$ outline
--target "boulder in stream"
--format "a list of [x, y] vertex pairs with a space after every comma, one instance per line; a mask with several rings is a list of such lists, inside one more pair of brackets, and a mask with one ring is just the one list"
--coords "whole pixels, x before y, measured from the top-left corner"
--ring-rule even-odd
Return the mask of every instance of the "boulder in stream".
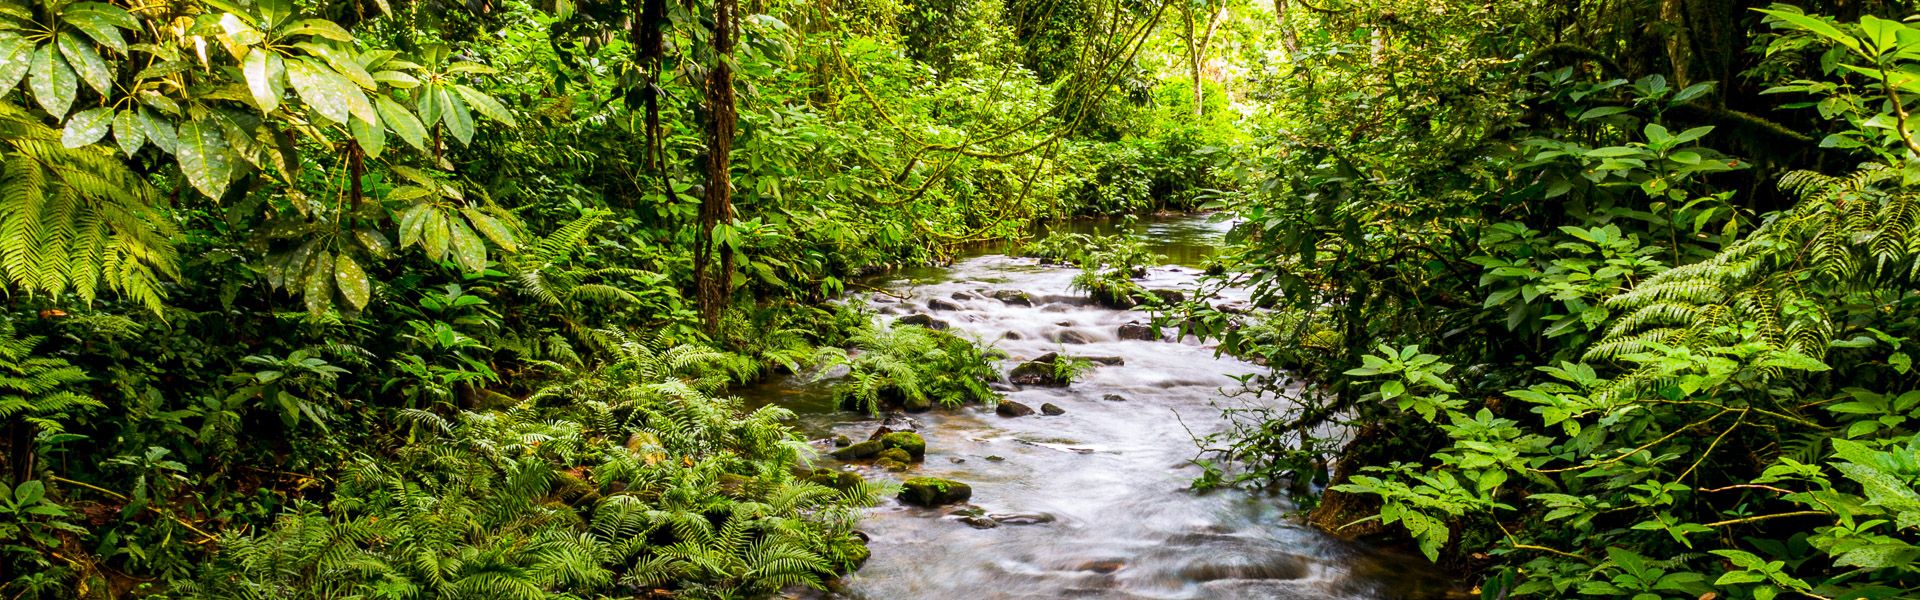
[[1094, 341], [1088, 335], [1079, 331], [1068, 329], [1060, 332], [1055, 335], [1053, 341], [1064, 344], [1086, 344]]
[[911, 314], [894, 320], [896, 324], [915, 325], [931, 329], [940, 330], [948, 329], [950, 325], [945, 321], [939, 320], [925, 314]]
[[864, 483], [864, 479], [856, 473], [826, 469], [818, 469], [806, 478], [809, 482], [842, 491], [853, 489]]
[[1103, 366], [1122, 366], [1126, 363], [1123, 357], [1115, 356], [1085, 356], [1080, 358], [1095, 364]]
[[923, 437], [917, 433], [909, 431], [901, 431], [887, 434], [881, 438], [880, 442], [887, 451], [896, 450], [902, 451], [914, 459], [925, 457], [926, 443]]
[[931, 507], [965, 501], [971, 498], [972, 489], [967, 484], [947, 479], [928, 477], [916, 477], [905, 480], [897, 499], [909, 504]]
[[1059, 416], [1065, 414], [1066, 411], [1062, 408], [1052, 403], [1046, 403], [1041, 406], [1041, 412], [1048, 416]]
[[1119, 326], [1118, 333], [1118, 337], [1123, 340], [1159, 341], [1161, 336], [1155, 335], [1152, 326], [1136, 323], [1129, 323]]
[[885, 449], [882, 442], [874, 440], [859, 442], [837, 450], [830, 454], [833, 458], [844, 460], [850, 460], [867, 458], [875, 456]]
[[928, 301], [927, 306], [930, 310], [951, 311], [955, 311], [963, 309], [960, 305], [950, 301], [936, 298]]
[[1021, 417], [1034, 414], [1034, 409], [1024, 404], [1015, 401], [1007, 400], [1001, 400], [996, 408], [996, 414], [1003, 417]]
[[1118, 394], [1105, 394], [1102, 398], [1103, 400], [1113, 402], [1124, 402], [1128, 400], [1125, 397]]
[[1032, 386], [1065, 387], [1069, 382], [1057, 377], [1055, 364], [1059, 359], [1059, 354], [1050, 352], [1032, 360], [1018, 365], [1009, 372], [1009, 381], [1017, 385]]
[[1006, 304], [1012, 305], [1027, 306], [1032, 307], [1034, 303], [1031, 297], [1027, 293], [1016, 290], [996, 290], [990, 293], [990, 297], [997, 299]]

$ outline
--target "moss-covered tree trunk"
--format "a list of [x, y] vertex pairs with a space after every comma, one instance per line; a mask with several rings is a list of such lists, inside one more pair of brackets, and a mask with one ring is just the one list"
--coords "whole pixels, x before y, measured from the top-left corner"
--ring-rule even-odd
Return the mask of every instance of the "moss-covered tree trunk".
[[717, 0], [712, 25], [712, 46], [714, 63], [706, 79], [706, 128], [708, 147], [706, 159], [707, 184], [699, 213], [699, 233], [695, 256], [695, 281], [699, 308], [703, 322], [710, 332], [716, 330], [728, 296], [733, 268], [732, 250], [715, 248], [714, 231], [716, 227], [733, 219], [731, 200], [730, 165], [731, 146], [735, 133], [736, 110], [732, 66], [737, 5], [735, 0]]

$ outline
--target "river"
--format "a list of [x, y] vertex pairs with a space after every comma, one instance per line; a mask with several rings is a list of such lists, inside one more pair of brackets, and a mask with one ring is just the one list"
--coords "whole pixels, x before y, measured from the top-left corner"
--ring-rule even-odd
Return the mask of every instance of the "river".
[[[1198, 474], [1193, 436], [1219, 429], [1221, 408], [1247, 399], [1229, 396], [1238, 375], [1257, 372], [1258, 366], [1220, 355], [1201, 342], [1121, 340], [1116, 333], [1121, 324], [1148, 322], [1147, 314], [1096, 307], [1068, 288], [1078, 269], [1048, 266], [986, 248], [947, 267], [896, 272], [873, 283], [890, 292], [867, 299], [883, 320], [924, 313], [951, 324], [951, 331], [1006, 351], [1003, 370], [1048, 352], [1120, 358], [1125, 364], [1097, 367], [1067, 388], [1017, 388], [1001, 384], [1007, 398], [1036, 408], [1050, 402], [1066, 410], [1063, 415], [1008, 418], [980, 406], [911, 415], [928, 444], [925, 462], [900, 475], [821, 458], [827, 466], [857, 470], [869, 478], [944, 477], [972, 485], [971, 505], [925, 509], [886, 500], [866, 516], [860, 528], [870, 536], [871, 560], [845, 581], [841, 596], [865, 599], [1116, 598], [1423, 598], [1440, 596], [1446, 584], [1418, 574], [1428, 571], [1421, 558], [1369, 550], [1328, 536], [1299, 523], [1287, 498], [1240, 491], [1192, 492], [1188, 485]], [[1077, 229], [1127, 230], [1170, 258], [1140, 282], [1149, 288], [1186, 289], [1201, 275], [1197, 266], [1219, 243], [1228, 225], [1198, 216], [1118, 224], [1076, 224]], [[827, 383], [790, 376], [742, 393], [755, 403], [776, 402], [801, 414], [800, 430], [817, 439], [841, 435], [864, 440], [881, 422], [861, 413], [835, 410]], [[1028, 293], [1034, 306], [1004, 303], [984, 293], [1011, 289]]]

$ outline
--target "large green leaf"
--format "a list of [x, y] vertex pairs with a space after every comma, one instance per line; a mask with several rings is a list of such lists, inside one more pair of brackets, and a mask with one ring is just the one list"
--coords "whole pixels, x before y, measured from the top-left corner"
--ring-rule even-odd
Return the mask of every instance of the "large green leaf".
[[100, 2], [81, 2], [67, 5], [64, 10], [65, 17], [70, 18], [83, 15], [88, 18], [94, 19], [110, 26], [132, 30], [141, 28], [139, 22], [126, 10], [111, 4]]
[[449, 132], [463, 145], [469, 144], [475, 132], [475, 125], [472, 117], [464, 101], [446, 87], [442, 86], [436, 89], [438, 103], [445, 111], [444, 119]]
[[39, 47], [34, 53], [31, 66], [30, 87], [37, 101], [44, 110], [56, 119], [64, 119], [77, 93], [78, 83], [75, 73], [58, 54], [51, 43]]
[[326, 311], [332, 304], [333, 282], [335, 278], [334, 258], [331, 252], [322, 250], [307, 267], [304, 277], [302, 290], [305, 303], [310, 312], [319, 313]]
[[433, 207], [426, 203], [419, 203], [408, 208], [399, 218], [399, 229], [400, 245], [404, 247], [421, 242], [429, 214], [433, 211]]
[[378, 122], [378, 115], [364, 94], [355, 84], [321, 64], [317, 64], [310, 58], [299, 58], [286, 62], [289, 80], [302, 100], [328, 120], [344, 124], [352, 117], [356, 116], [370, 122]]
[[513, 235], [512, 230], [497, 218], [477, 208], [467, 207], [462, 209], [463, 213], [475, 229], [502, 249], [508, 252], [518, 252], [517, 241]]
[[113, 118], [113, 132], [118, 146], [130, 157], [136, 153], [144, 144], [147, 137], [139, 120], [137, 112], [133, 110], [122, 110]]
[[352, 42], [354, 38], [350, 33], [336, 23], [322, 19], [306, 19], [293, 23], [279, 33], [282, 36], [307, 35], [320, 37], [342, 42]]
[[449, 230], [450, 220], [446, 214], [437, 210], [430, 210], [424, 219], [421, 241], [428, 257], [435, 260], [440, 260], [445, 257], [449, 243], [451, 234]]
[[263, 48], [251, 49], [242, 61], [242, 70], [255, 105], [264, 113], [269, 113], [277, 109], [281, 98], [284, 93], [285, 65], [281, 57]]
[[220, 125], [207, 121], [191, 121], [180, 126], [178, 133], [178, 158], [181, 169], [191, 184], [209, 197], [217, 199], [222, 196], [231, 179], [232, 167]]
[[363, 151], [370, 157], [377, 157], [385, 150], [385, 128], [378, 123], [370, 124], [356, 117], [349, 122], [350, 132]]
[[0, 96], [6, 96], [25, 77], [32, 62], [34, 45], [25, 38], [12, 35], [0, 35]]
[[456, 84], [454, 88], [460, 97], [474, 110], [488, 118], [505, 124], [509, 126], [517, 126], [517, 122], [507, 108], [493, 97], [465, 85]]
[[376, 108], [384, 124], [391, 129], [408, 144], [417, 149], [425, 150], [426, 129], [419, 120], [403, 106], [384, 94], [376, 94], [374, 99]]
[[[97, 12], [89, 11], [75, 11], [70, 9], [64, 13], [64, 22], [76, 28], [101, 45], [123, 54], [128, 53], [128, 45], [117, 26], [110, 22], [111, 20]], [[120, 10], [116, 6], [113, 10]]]
[[370, 299], [370, 282], [367, 275], [351, 257], [343, 253], [335, 259], [334, 270], [335, 283], [340, 292], [355, 309], [365, 308]]
[[486, 257], [485, 246], [480, 237], [464, 222], [450, 219], [449, 229], [451, 248], [455, 258], [468, 272], [480, 272], [486, 268]]
[[175, 154], [178, 148], [178, 139], [174, 128], [171, 123], [153, 114], [151, 110], [143, 107], [138, 109], [138, 119], [142, 133], [144, 133], [147, 139], [166, 153]]
[[440, 84], [428, 84], [418, 89], [413, 92], [416, 102], [416, 109], [424, 127], [432, 127], [441, 121], [443, 112], [440, 100]]
[[57, 45], [68, 63], [76, 69], [81, 79], [103, 96], [110, 96], [113, 77], [112, 69], [96, 51], [76, 35], [66, 32], [62, 32], [57, 35]]
[[97, 107], [75, 113], [67, 122], [62, 134], [62, 144], [68, 148], [78, 148], [93, 144], [105, 136], [112, 124], [112, 109], [107, 107]]

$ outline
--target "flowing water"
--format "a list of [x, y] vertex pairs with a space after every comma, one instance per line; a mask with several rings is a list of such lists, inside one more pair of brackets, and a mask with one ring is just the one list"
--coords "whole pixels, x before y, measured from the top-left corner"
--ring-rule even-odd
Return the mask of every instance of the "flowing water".
[[[1097, 367], [1067, 388], [1002, 388], [1007, 398], [1036, 408], [1047, 402], [1065, 409], [1064, 415], [1008, 418], [979, 406], [909, 415], [928, 442], [925, 462], [899, 474], [822, 459], [828, 466], [857, 470], [869, 478], [944, 477], [972, 485], [972, 504], [926, 509], [885, 501], [862, 521], [872, 549], [872, 560], [847, 580], [845, 594], [864, 599], [1115, 598], [1434, 598], [1445, 585], [1415, 574], [1422, 560], [1360, 549], [1299, 524], [1285, 498], [1234, 491], [1195, 493], [1187, 488], [1200, 471], [1187, 462], [1196, 455], [1193, 436], [1219, 429], [1221, 406], [1248, 400], [1227, 397], [1237, 375], [1255, 372], [1260, 367], [1222, 356], [1199, 342], [1119, 340], [1120, 325], [1147, 321], [1147, 314], [1098, 308], [1068, 289], [1077, 269], [1040, 266], [1030, 259], [982, 253], [945, 268], [896, 273], [874, 284], [894, 294], [875, 294], [869, 301], [886, 319], [925, 313], [950, 324], [952, 331], [999, 348], [1009, 355], [1002, 369], [1049, 352], [1092, 357], [1119, 357], [1125, 364]], [[1129, 229], [1171, 259], [1141, 282], [1149, 288], [1183, 289], [1200, 275], [1194, 265], [1216, 244], [1228, 225], [1191, 217], [1136, 224]], [[843, 435], [863, 441], [881, 422], [864, 414], [835, 410], [828, 385], [791, 378], [746, 391], [750, 401], [779, 403], [801, 413], [801, 429], [817, 439]], [[1034, 306], [1010, 304], [985, 296], [996, 289], [1029, 293]]]

